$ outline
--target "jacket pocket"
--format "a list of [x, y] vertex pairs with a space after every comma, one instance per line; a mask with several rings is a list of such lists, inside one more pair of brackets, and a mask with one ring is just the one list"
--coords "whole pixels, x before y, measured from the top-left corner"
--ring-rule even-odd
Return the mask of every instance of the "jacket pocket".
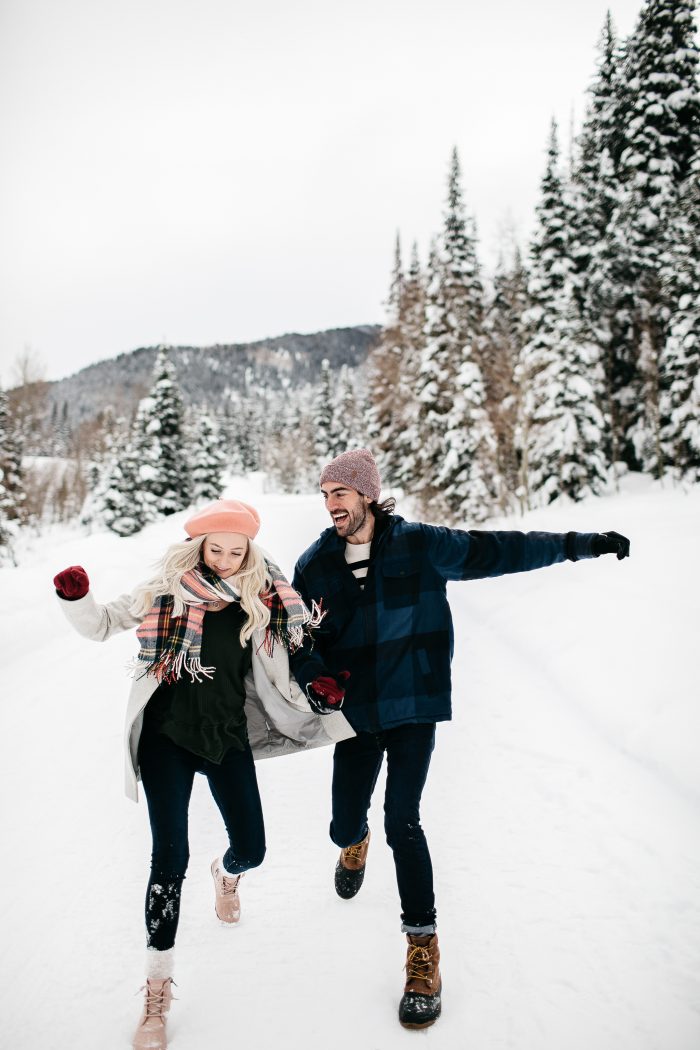
[[422, 674], [426, 676], [431, 674], [431, 668], [426, 649], [421, 647], [417, 651], [418, 662]]
[[382, 565], [383, 603], [386, 609], [397, 609], [417, 604], [420, 596], [420, 574], [419, 567], [414, 563], [407, 561], [397, 561]]

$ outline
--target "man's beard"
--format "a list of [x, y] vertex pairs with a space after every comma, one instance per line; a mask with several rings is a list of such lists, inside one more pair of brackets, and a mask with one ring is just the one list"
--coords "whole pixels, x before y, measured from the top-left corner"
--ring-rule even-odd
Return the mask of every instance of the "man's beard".
[[334, 525], [339, 536], [344, 537], [353, 536], [364, 527], [367, 522], [368, 507], [365, 505], [360, 508], [346, 510], [348, 517], [339, 525], [334, 521]]

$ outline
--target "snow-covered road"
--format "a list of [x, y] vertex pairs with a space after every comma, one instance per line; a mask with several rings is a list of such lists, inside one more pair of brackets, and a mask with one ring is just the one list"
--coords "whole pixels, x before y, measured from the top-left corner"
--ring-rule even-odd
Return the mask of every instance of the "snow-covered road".
[[[620, 564], [611, 557], [498, 580], [450, 585], [456, 637], [454, 722], [441, 726], [422, 813], [435, 865], [444, 979], [444, 1016], [427, 1034], [405, 1032], [395, 1019], [405, 957], [391, 857], [383, 839], [380, 789], [372, 813], [375, 832], [363, 891], [352, 903], [336, 899], [331, 882], [336, 850], [327, 838], [331, 751], [258, 763], [268, 837], [268, 858], [242, 885], [243, 918], [239, 929], [224, 929], [214, 918], [209, 862], [222, 846], [220, 819], [201, 777], [197, 780], [191, 811], [191, 859], [178, 938], [177, 995], [170, 1026], [172, 1050], [200, 1050], [224, 1046], [392, 1050], [426, 1038], [434, 1048], [499, 1050], [696, 1050], [700, 1043], [700, 694], [697, 677], [700, 492], [687, 495], [629, 478], [621, 495], [493, 524], [493, 528], [616, 529], [632, 537], [632, 558]], [[138, 1013], [142, 966], [142, 911], [150, 845], [145, 805], [135, 806], [122, 795], [122, 715], [128, 684], [124, 665], [134, 651], [133, 634], [96, 646], [73, 634], [54, 603], [53, 572], [76, 561], [87, 567], [98, 601], [131, 588], [179, 532], [180, 514], [129, 540], [56, 531], [30, 541], [19, 569], [0, 570], [4, 690], [0, 713], [3, 866], [0, 1046], [13, 1050], [120, 1050], [127, 1047]], [[230, 492], [257, 504], [264, 519], [260, 540], [290, 572], [296, 556], [327, 522], [317, 498], [265, 495], [247, 480]]]

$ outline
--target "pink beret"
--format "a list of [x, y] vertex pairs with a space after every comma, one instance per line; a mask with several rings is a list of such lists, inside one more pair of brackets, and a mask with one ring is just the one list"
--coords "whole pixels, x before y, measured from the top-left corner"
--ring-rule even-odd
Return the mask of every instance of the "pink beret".
[[321, 485], [327, 482], [333, 482], [340, 483], [368, 497], [373, 501], [378, 501], [381, 487], [380, 475], [375, 461], [370, 449], [366, 448], [344, 452], [324, 466], [320, 478]]
[[251, 539], [255, 539], [260, 527], [260, 518], [258, 512], [251, 506], [241, 501], [221, 499], [209, 504], [197, 512], [185, 522], [184, 528], [191, 538], [215, 532], [231, 532], [244, 535]]

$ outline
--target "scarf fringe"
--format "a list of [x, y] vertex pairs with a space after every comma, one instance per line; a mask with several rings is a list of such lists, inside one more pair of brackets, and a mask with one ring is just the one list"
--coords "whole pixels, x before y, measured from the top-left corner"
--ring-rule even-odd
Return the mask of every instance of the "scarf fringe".
[[[169, 684], [181, 678], [183, 671], [187, 672], [193, 682], [201, 682], [204, 678], [213, 679], [215, 667], [207, 667], [203, 666], [199, 657], [188, 659], [186, 651], [177, 652], [172, 650], [161, 656], [157, 662], [148, 664], [140, 657], [133, 658], [127, 665], [129, 672], [135, 677], [139, 678], [148, 675], [152, 676], [160, 683]], [[138, 670], [142, 670], [142, 674], [138, 674]]]
[[310, 637], [310, 631], [319, 626], [327, 614], [327, 610], [322, 610], [322, 598], [318, 602], [314, 599], [311, 604], [311, 610], [304, 606], [305, 617], [302, 623], [291, 624], [288, 618], [284, 623], [270, 623], [266, 629], [263, 642], [260, 647], [269, 657], [273, 656], [275, 641], [279, 641], [291, 654], [301, 648], [306, 637]]
[[275, 642], [278, 641], [292, 654], [303, 645], [305, 631], [303, 626], [293, 626], [285, 625], [273, 626], [269, 624], [265, 631], [263, 642], [258, 648], [258, 652], [261, 648], [269, 657], [273, 657]]
[[322, 598], [317, 602], [316, 600], [312, 600], [310, 613], [310, 617], [305, 626], [309, 629], [313, 629], [318, 627], [327, 614], [328, 610], [323, 610], [322, 605], [323, 600]]

